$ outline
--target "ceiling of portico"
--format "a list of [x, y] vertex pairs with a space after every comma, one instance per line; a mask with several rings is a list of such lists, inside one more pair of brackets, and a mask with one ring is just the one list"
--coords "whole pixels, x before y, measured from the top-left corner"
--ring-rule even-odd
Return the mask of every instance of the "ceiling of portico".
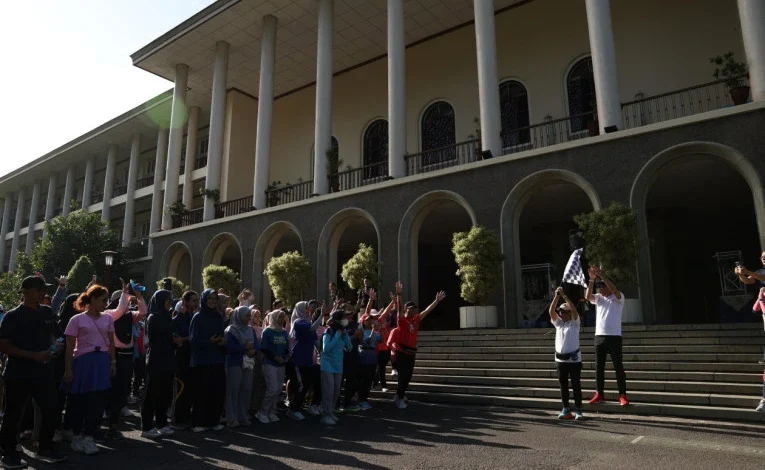
[[[132, 56], [134, 65], [173, 81], [175, 64], [184, 63], [190, 67], [188, 103], [200, 106], [209, 106], [216, 41], [227, 41], [230, 45], [228, 76], [228, 88], [237, 88], [256, 97], [258, 93], [262, 20], [266, 14], [278, 17], [275, 76], [275, 95], [279, 96], [314, 82], [316, 74], [317, 25], [318, 15], [317, 0], [220, 0], [193, 18], [168, 33]], [[333, 48], [333, 71], [339, 72], [384, 55], [387, 49], [387, 0], [335, 0]], [[469, 22], [473, 20], [473, 0], [404, 0], [405, 42], [409, 45]], [[501, 10], [530, 0], [494, 0], [495, 10]]]

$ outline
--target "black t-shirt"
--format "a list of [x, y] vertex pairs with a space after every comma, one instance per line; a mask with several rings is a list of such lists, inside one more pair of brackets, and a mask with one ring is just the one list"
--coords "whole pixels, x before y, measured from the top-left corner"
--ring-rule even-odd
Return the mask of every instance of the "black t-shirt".
[[[0, 339], [8, 340], [19, 349], [32, 352], [45, 351], [51, 347], [56, 327], [53, 313], [50, 307], [42, 305], [35, 311], [22, 304], [7, 313], [0, 324]], [[4, 374], [5, 378], [35, 378], [52, 377], [52, 370], [53, 361], [43, 364], [33, 360], [9, 356], [7, 362]]]

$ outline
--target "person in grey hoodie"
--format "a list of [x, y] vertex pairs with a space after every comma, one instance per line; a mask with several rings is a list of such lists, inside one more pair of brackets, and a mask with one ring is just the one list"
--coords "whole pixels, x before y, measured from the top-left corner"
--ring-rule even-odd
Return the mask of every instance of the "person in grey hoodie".
[[224, 334], [224, 320], [217, 309], [218, 293], [212, 289], [207, 289], [201, 294], [200, 309], [191, 320], [189, 335], [191, 347], [191, 365], [196, 391], [192, 416], [192, 431], [201, 432], [211, 429], [218, 431], [224, 428], [219, 422], [223, 408], [225, 396], [225, 383], [224, 354], [226, 342]]

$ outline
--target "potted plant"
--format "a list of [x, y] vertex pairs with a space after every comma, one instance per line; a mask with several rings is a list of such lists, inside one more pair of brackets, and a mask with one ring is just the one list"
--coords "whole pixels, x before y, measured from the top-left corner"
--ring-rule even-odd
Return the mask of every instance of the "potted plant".
[[640, 303], [638, 299], [627, 297], [631, 293], [635, 293], [638, 285], [636, 271], [638, 247], [638, 236], [637, 219], [632, 209], [622, 204], [614, 202], [604, 209], [574, 216], [574, 221], [581, 228], [585, 244], [585, 253], [590, 265], [597, 265], [625, 295], [625, 308], [623, 314], [623, 323], [642, 323], [643, 319]]
[[357, 252], [342, 266], [341, 277], [346, 284], [352, 289], [357, 291], [362, 288], [364, 278], [369, 279], [372, 286], [380, 286], [380, 275], [383, 263], [379, 262], [374, 247], [360, 242]]
[[724, 79], [727, 86], [728, 86], [732, 101], [736, 105], [744, 104], [749, 100], [750, 87], [746, 85], [746, 80], [748, 72], [747, 64], [742, 62], [737, 62], [733, 51], [710, 58], [710, 62], [717, 66], [713, 73], [713, 77], [717, 80]]
[[181, 220], [183, 216], [187, 215], [189, 211], [186, 208], [182, 201], [178, 201], [168, 206], [164, 211], [171, 216], [173, 223], [173, 227], [179, 227], [181, 224]]
[[499, 237], [496, 232], [481, 226], [473, 226], [470, 231], [453, 233], [452, 249], [458, 269], [456, 273], [459, 277], [461, 282], [461, 297], [474, 306], [460, 307], [460, 328], [494, 328], [498, 326], [497, 307], [489, 305], [494, 292], [501, 281], [502, 275], [502, 263], [503, 257]]
[[482, 160], [482, 138], [480, 121], [480, 117], [474, 117], [473, 121], [476, 127], [474, 134], [471, 134], [467, 137], [471, 140], [475, 139], [474, 153], [475, 161], [479, 161]]
[[220, 189], [213, 189], [199, 188], [198, 194], [205, 198], [209, 198], [213, 200], [215, 205], [215, 218], [222, 218], [224, 215], [223, 210], [219, 209], [218, 204], [220, 201]]
[[309, 287], [313, 276], [312, 267], [309, 260], [297, 251], [292, 251], [273, 258], [269, 261], [265, 270], [264, 274], [267, 278], [271, 288], [277, 298], [283, 301], [285, 305], [293, 306], [303, 298], [303, 294]]
[[337, 192], [340, 190], [339, 175], [338, 176], [340, 166], [344, 163], [342, 159], [339, 158], [339, 152], [337, 148], [331, 147], [325, 151], [326, 161], [326, 166], [330, 187], [330, 192]]

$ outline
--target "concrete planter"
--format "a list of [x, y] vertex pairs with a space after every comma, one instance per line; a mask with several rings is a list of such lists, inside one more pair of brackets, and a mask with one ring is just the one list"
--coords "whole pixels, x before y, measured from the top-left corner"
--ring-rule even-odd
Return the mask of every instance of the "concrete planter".
[[639, 299], [625, 298], [625, 303], [624, 308], [622, 314], [622, 324], [643, 324], [644, 322], [642, 308], [641, 304]]
[[497, 306], [469, 306], [467, 307], [460, 307], [460, 329], [475, 328], [496, 328], [498, 325]]

